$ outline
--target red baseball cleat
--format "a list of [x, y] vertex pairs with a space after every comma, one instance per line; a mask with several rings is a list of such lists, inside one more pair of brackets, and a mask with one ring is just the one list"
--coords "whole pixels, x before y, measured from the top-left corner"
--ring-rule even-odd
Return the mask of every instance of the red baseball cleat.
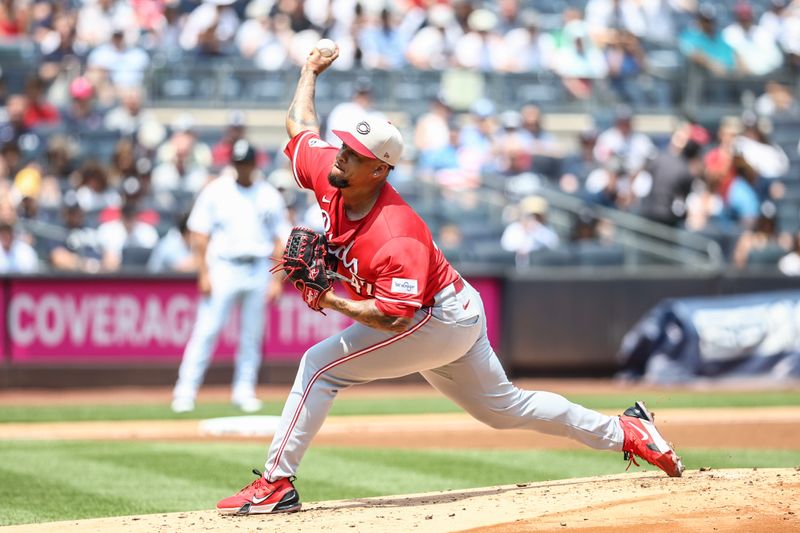
[[620, 418], [620, 422], [624, 433], [624, 441], [623, 450], [625, 460], [629, 461], [628, 468], [631, 462], [639, 466], [635, 459], [635, 455], [659, 468], [672, 477], [681, 477], [684, 467], [672, 446], [664, 439], [655, 427], [654, 415], [649, 412], [643, 402], [637, 401], [633, 407], [628, 408]]
[[293, 512], [300, 510], [301, 505], [298, 493], [292, 483], [294, 478], [282, 478], [270, 483], [258, 470], [254, 469], [253, 473], [259, 478], [242, 489], [236, 494], [217, 502], [217, 510], [222, 514], [233, 514], [240, 515]]

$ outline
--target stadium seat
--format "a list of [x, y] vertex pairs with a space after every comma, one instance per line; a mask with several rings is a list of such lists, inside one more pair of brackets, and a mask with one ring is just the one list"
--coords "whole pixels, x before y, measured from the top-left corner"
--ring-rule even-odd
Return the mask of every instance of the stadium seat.
[[151, 248], [132, 246], [125, 246], [122, 251], [122, 269], [134, 269], [139, 270], [146, 265], [152, 252]]
[[572, 245], [572, 249], [575, 255], [578, 264], [584, 266], [622, 266], [625, 262], [625, 253], [624, 249], [621, 245], [604, 243], [592, 241], [582, 241]]
[[770, 266], [776, 267], [779, 260], [789, 252], [776, 244], [769, 244], [764, 248], [751, 250], [748, 255], [747, 260], [748, 267], [753, 266], [761, 267]]

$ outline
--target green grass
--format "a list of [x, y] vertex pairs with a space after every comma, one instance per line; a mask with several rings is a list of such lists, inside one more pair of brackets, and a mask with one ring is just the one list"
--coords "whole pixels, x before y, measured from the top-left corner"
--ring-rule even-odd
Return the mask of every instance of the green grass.
[[[106, 420], [203, 419], [207, 418], [242, 415], [228, 403], [200, 403], [194, 412], [179, 415], [173, 414], [167, 404], [121, 405], [100, 405], [0, 406], [0, 423]], [[642, 399], [655, 411], [666, 408], [786, 406], [800, 405], [800, 391], [752, 392], [711, 392], [671, 391], [667, 390], [662, 392], [602, 394], [573, 394], [567, 395], [570, 400], [595, 409], [621, 411], [630, 406], [633, 400]], [[460, 408], [444, 397], [432, 392], [431, 396], [384, 398], [343, 398], [335, 400], [331, 415], [366, 415], [440, 413], [459, 412]], [[264, 415], [279, 415], [283, 404], [283, 400], [265, 402]], [[2, 429], [0, 425], [0, 438], [2, 438]]]
[[[79, 442], [72, 441], [0, 442], [0, 525], [6, 525], [120, 515], [211, 509], [217, 500], [231, 494], [251, 480], [250, 469], [264, 463], [266, 444], [234, 443]], [[625, 465], [620, 454], [591, 451], [415, 450], [393, 449], [357, 449], [312, 447], [301, 466], [297, 486], [304, 501], [314, 501], [463, 488], [595, 475], [622, 473]], [[792, 467], [800, 464], [800, 451], [772, 450], [681, 450], [687, 468]]]

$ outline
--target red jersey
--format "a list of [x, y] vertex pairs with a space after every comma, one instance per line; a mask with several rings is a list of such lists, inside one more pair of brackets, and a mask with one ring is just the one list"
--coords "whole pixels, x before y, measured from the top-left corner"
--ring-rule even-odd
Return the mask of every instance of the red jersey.
[[290, 140], [284, 151], [291, 161], [293, 174], [299, 186], [313, 191], [323, 213], [324, 227], [330, 250], [339, 260], [338, 272], [349, 280], [345, 285], [355, 300], [375, 298], [378, 309], [387, 315], [411, 317], [417, 309], [432, 304], [436, 293], [458, 279], [458, 275], [434, 243], [430, 232], [425, 223], [388, 183], [382, 190], [377, 201], [368, 214], [358, 221], [347, 220], [340, 190], [329, 184], [328, 177], [339, 149], [321, 140], [318, 134], [305, 130]]

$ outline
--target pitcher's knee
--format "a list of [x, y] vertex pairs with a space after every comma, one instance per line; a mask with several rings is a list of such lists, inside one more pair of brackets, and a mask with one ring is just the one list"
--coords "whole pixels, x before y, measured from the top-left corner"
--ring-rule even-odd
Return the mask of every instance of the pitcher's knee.
[[351, 379], [344, 373], [340, 372], [336, 366], [330, 366], [330, 362], [327, 357], [323, 357], [318, 353], [319, 348], [316, 345], [305, 352], [300, 362], [298, 375], [302, 374], [305, 382], [307, 383], [313, 380], [319, 384], [325, 384], [330, 387], [338, 390], [342, 390], [359, 383], [358, 381]]
[[502, 415], [498, 416], [496, 414], [492, 416], [479, 419], [485, 424], [494, 429], [502, 430], [509, 429], [514, 429], [519, 427], [524, 423], [519, 418]]

